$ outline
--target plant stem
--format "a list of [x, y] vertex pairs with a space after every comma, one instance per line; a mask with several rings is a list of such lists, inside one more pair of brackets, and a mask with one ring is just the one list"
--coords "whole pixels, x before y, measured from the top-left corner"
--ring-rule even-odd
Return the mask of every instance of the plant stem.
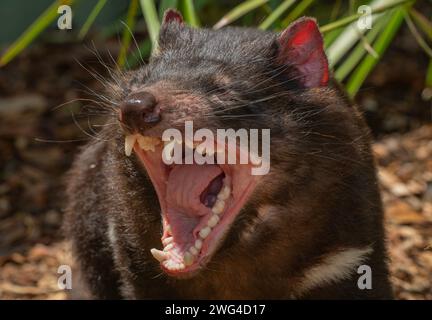
[[160, 25], [155, 5], [154, 0], [140, 0], [141, 7], [151, 41], [152, 45], [152, 51], [156, 50], [157, 46], [157, 42], [160, 28]]
[[78, 39], [82, 40], [86, 35], [91, 26], [94, 22], [96, 18], [105, 5], [107, 1], [105, 0], [99, 0], [92, 10], [84, 24], [81, 29], [78, 35]]
[[[342, 27], [351, 23], [355, 21], [364, 15], [363, 13], [356, 13], [356, 14], [346, 17], [334, 22], [328, 24], [321, 27], [320, 30], [323, 33], [325, 33], [338, 28]], [[377, 8], [372, 8], [372, 14], [375, 14], [383, 12], [405, 3], [411, 2], [414, 0], [398, 0], [394, 2], [387, 4]]]
[[396, 33], [401, 25], [403, 21], [405, 12], [405, 8], [399, 7], [393, 12], [388, 24], [379, 37], [374, 45], [374, 49], [380, 57], [376, 58], [370, 55], [366, 56], [365, 58], [355, 72], [351, 77], [346, 87], [348, 94], [352, 97], [354, 97], [367, 77], [378, 61], [379, 61], [386, 49], [390, 44]]

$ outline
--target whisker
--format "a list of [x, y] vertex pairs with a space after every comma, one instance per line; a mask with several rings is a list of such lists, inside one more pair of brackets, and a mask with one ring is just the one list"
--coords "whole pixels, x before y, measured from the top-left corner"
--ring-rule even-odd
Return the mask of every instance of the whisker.
[[126, 27], [132, 38], [139, 55], [140, 61], [142, 62], [141, 66], [147, 65], [146, 64], [144, 60], [140, 50], [139, 51], [139, 46], [133, 33], [128, 25], [123, 21], [120, 22]]

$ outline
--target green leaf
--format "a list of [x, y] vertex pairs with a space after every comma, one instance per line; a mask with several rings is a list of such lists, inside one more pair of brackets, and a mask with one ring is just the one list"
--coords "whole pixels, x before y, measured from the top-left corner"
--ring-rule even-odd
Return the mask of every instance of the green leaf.
[[127, 60], [126, 65], [128, 69], [132, 68], [136, 66], [146, 57], [150, 56], [152, 45], [150, 39], [145, 39], [139, 46], [135, 51], [128, 56]]
[[[321, 32], [324, 33], [343, 27], [357, 20], [364, 15], [361, 13], [357, 13], [346, 17], [345, 17], [336, 21], [323, 26], [320, 29]], [[372, 12], [374, 15], [391, 9], [406, 3], [414, 1], [412, 0], [398, 0], [396, 1], [390, 2], [375, 8], [372, 8]]]
[[432, 50], [428, 45], [426, 41], [425, 41], [420, 33], [417, 29], [409, 14], [407, 12], [405, 15], [405, 20], [410, 31], [414, 38], [422, 49], [429, 57], [430, 58], [432, 58]]
[[185, 22], [194, 27], [199, 27], [200, 23], [197, 14], [195, 10], [194, 5], [192, 0], [180, 0], [180, 8], [185, 20]]
[[386, 27], [380, 35], [376, 41], [373, 48], [380, 58], [376, 58], [370, 55], [366, 56], [360, 65], [355, 71], [348, 81], [346, 88], [348, 93], [351, 97], [355, 96], [363, 83], [374, 67], [380, 59], [396, 34], [400, 27], [404, 19], [405, 12], [405, 8], [400, 7], [395, 9], [392, 13], [388, 23]]
[[152, 45], [152, 50], [154, 51], [157, 47], [157, 43], [160, 27], [160, 22], [159, 22], [154, 0], [140, 0], [141, 7], [145, 20]]
[[282, 26], [285, 28], [286, 27], [292, 22], [296, 19], [303, 14], [303, 12], [316, 0], [303, 0], [298, 4], [282, 22]]
[[58, 16], [58, 7], [62, 5], [71, 5], [73, 2], [73, 0], [57, 0], [40, 15], [24, 32], [7, 50], [4, 54], [0, 59], [0, 67], [5, 65], [11, 61], [15, 57], [27, 47], [29, 46], [32, 41], [40, 35]]
[[165, 11], [170, 8], [174, 9], [178, 8], [178, 0], [161, 0], [159, 6], [159, 17], [160, 21], [162, 21]]
[[[355, 48], [350, 54], [336, 70], [334, 76], [338, 81], [342, 82], [354, 69], [368, 51], [366, 50], [364, 41], [360, 41]], [[380, 17], [375, 23], [373, 28], [369, 31], [364, 40], [368, 43], [373, 43], [382, 30], [385, 26], [388, 20], [386, 17]]]
[[291, 5], [294, 4], [295, 0], [285, 0], [262, 22], [259, 26], [260, 29], [265, 30], [269, 28], [286, 10], [288, 10]]
[[246, 14], [263, 5], [269, 1], [270, 0], [247, 0], [249, 1], [245, 1], [234, 8], [215, 24], [213, 28], [218, 29], [231, 23]]
[[[343, 18], [333, 23], [327, 25], [320, 28], [321, 31], [327, 32], [333, 30], [337, 30], [347, 23], [350, 23], [343, 31], [337, 39], [335, 39], [327, 49], [327, 54], [329, 61], [329, 63], [332, 67], [338, 64], [339, 62], [358, 41], [366, 31], [367, 29], [359, 28], [356, 21], [363, 14], [355, 14], [348, 17]], [[400, 5], [411, 0], [375, 0], [370, 4], [373, 13], [372, 18], [373, 24], [385, 11]]]
[[413, 20], [416, 24], [428, 37], [432, 42], [432, 22], [428, 20], [425, 16], [421, 14], [413, 8], [411, 8], [410, 13], [411, 16]]
[[429, 63], [426, 76], [426, 81], [425, 86], [429, 88], [432, 88], [432, 58], [429, 62]]
[[340, 36], [343, 31], [343, 29], [336, 29], [326, 33], [324, 36], [324, 45], [326, 49]]
[[135, 26], [137, 13], [138, 9], [138, 0], [131, 0], [128, 10], [126, 22], [123, 29], [121, 45], [119, 55], [117, 60], [117, 64], [119, 68], [123, 67], [126, 61], [126, 55], [128, 50]]
[[107, 1], [105, 0], [99, 0], [92, 10], [81, 29], [79, 33], [78, 38], [81, 40], [85, 37], [88, 32], [88, 31], [98, 15], [105, 5]]

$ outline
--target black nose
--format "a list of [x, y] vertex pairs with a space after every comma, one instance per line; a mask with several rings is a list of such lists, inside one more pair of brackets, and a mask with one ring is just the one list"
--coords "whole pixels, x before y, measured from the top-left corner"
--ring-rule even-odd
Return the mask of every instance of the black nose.
[[120, 120], [128, 129], [132, 131], [136, 131], [143, 130], [152, 126], [161, 121], [160, 109], [157, 105], [156, 98], [151, 93], [143, 91], [143, 92], [134, 93], [126, 98], [125, 102], [120, 105]]

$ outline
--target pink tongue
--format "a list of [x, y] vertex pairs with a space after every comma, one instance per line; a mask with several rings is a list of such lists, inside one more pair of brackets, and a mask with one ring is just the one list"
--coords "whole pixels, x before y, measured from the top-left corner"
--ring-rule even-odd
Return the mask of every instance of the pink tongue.
[[179, 165], [174, 167], [169, 176], [167, 184], [167, 195], [166, 199], [168, 207], [175, 208], [184, 214], [193, 216], [198, 215], [204, 215], [208, 212], [200, 200], [200, 195], [207, 187], [212, 180], [222, 173], [222, 171], [219, 166], [215, 165], [204, 164], [204, 165], [193, 164], [191, 165]]

